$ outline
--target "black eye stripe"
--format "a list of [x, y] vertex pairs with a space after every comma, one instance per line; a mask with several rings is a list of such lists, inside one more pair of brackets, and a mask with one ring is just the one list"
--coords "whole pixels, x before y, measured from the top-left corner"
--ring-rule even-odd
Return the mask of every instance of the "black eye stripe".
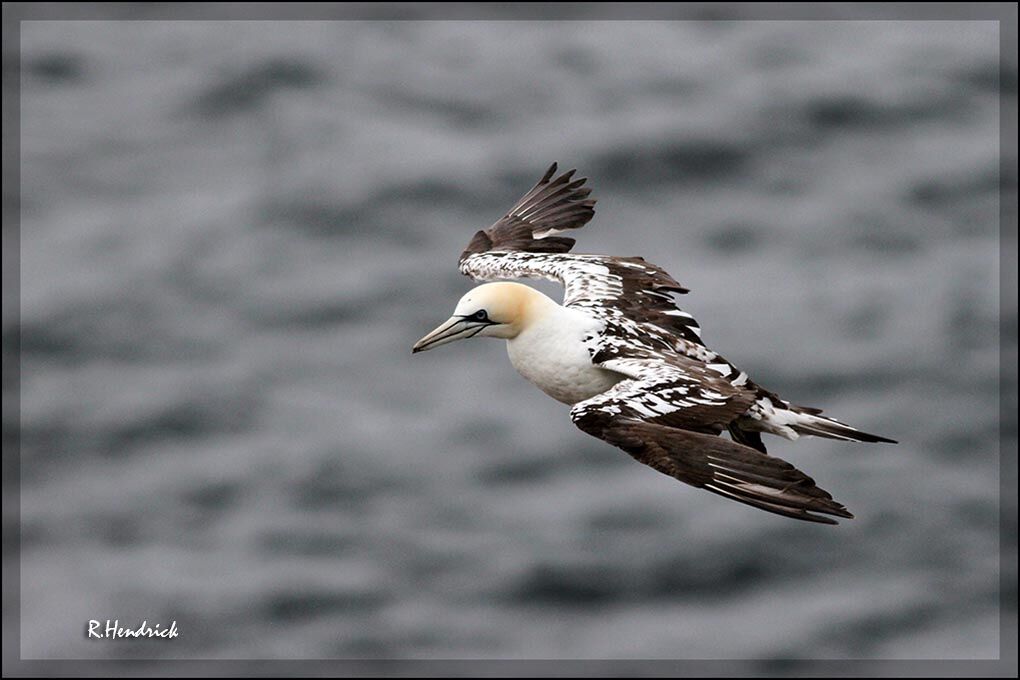
[[465, 321], [484, 322], [489, 324], [496, 323], [489, 319], [487, 311], [483, 309], [471, 314], [461, 316]]

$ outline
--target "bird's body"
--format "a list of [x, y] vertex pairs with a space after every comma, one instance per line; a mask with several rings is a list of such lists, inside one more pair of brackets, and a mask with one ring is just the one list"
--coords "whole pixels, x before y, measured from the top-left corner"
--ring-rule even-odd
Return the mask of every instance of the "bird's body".
[[529, 324], [515, 337], [507, 340], [507, 352], [513, 367], [525, 378], [544, 392], [558, 401], [571, 405], [604, 392], [626, 377], [622, 374], [592, 364], [589, 344], [584, 339], [594, 337], [600, 332], [602, 323], [585, 312], [559, 305], [537, 290], [521, 285], [529, 294], [546, 301], [534, 303], [539, 308]]
[[[836, 523], [824, 515], [853, 516], [793, 465], [768, 455], [760, 434], [776, 434], [792, 440], [807, 434], [852, 441], [893, 441], [858, 430], [821, 414], [819, 409], [797, 406], [764, 389], [702, 342], [700, 324], [676, 305], [673, 295], [687, 292], [667, 272], [641, 258], [570, 254], [574, 241], [556, 234], [581, 227], [592, 217], [594, 201], [581, 180], [570, 181], [573, 171], [554, 179], [555, 163], [537, 185], [488, 230], [478, 232], [461, 255], [460, 271], [476, 280], [495, 281], [475, 288], [459, 301], [453, 317], [415, 344], [415, 352], [476, 335], [505, 338], [511, 362], [522, 375], [552, 397], [571, 406], [571, 418], [579, 428], [622, 449], [641, 462], [689, 484], [774, 513], [814, 522]], [[563, 305], [529, 286], [504, 280], [520, 278], [551, 279], [565, 284]]]

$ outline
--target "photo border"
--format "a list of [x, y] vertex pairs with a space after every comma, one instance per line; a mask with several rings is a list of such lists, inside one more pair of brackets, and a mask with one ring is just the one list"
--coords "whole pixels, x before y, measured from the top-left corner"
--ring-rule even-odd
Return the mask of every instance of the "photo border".
[[[1017, 3], [358, 3], [105, 3], [4, 3], [3, 8], [3, 303], [5, 324], [3, 359], [3, 674], [22, 676], [134, 675], [225, 676], [299, 675], [318, 676], [612, 676], [665, 677], [683, 675], [722, 677], [739, 675], [796, 676], [852, 676], [1015, 677], [1017, 673], [1017, 254]], [[992, 20], [999, 21], [1000, 105], [1000, 333], [1000, 538], [1000, 658], [996, 660], [632, 660], [263, 660], [23, 660], [20, 656], [20, 61], [21, 20], [140, 20], [621, 20]], [[12, 324], [19, 332], [7, 333]]]

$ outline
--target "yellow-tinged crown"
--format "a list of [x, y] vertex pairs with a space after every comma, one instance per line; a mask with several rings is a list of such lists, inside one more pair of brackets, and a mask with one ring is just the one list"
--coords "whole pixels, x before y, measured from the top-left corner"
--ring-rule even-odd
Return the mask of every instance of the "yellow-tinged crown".
[[476, 287], [461, 298], [452, 317], [417, 342], [411, 350], [417, 353], [457, 340], [479, 336], [512, 339], [516, 337], [533, 322], [554, 311], [559, 306], [551, 298], [528, 286], [512, 282], [493, 282]]
[[505, 332], [499, 333], [497, 337], [514, 337], [532, 321], [546, 312], [550, 305], [557, 305], [552, 299], [532, 287], [514, 282], [501, 281], [484, 284], [473, 289], [464, 295], [458, 303], [455, 311], [455, 315], [466, 316], [483, 310], [491, 321], [508, 327]]

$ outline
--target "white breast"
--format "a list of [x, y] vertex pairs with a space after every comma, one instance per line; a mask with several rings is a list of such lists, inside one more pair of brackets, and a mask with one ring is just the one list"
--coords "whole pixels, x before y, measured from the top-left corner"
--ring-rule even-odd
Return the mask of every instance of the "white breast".
[[584, 340], [598, 332], [601, 323], [580, 311], [557, 306], [553, 312], [532, 323], [516, 337], [507, 341], [509, 358], [518, 372], [548, 395], [564, 403], [573, 404], [604, 392], [625, 377], [621, 374], [594, 366]]

